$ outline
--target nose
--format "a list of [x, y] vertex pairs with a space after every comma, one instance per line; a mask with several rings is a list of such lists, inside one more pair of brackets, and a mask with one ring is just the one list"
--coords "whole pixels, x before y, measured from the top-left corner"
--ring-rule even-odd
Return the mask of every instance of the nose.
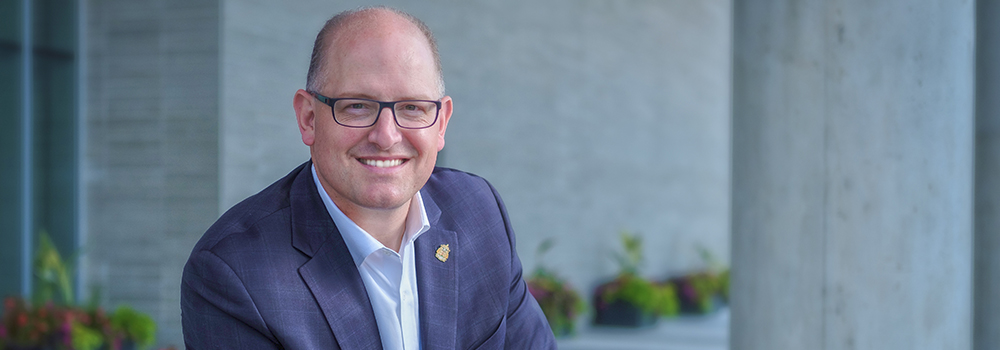
[[369, 132], [368, 137], [369, 141], [377, 145], [382, 150], [389, 150], [392, 146], [401, 141], [402, 136], [398, 127], [394, 119], [393, 111], [387, 107], [380, 110], [378, 118], [375, 124]]

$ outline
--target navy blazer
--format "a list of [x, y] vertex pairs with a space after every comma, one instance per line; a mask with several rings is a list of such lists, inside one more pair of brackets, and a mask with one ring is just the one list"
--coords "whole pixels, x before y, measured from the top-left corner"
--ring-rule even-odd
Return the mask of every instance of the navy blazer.
[[[357, 268], [343, 240], [316, 190], [310, 168], [311, 162], [306, 162], [278, 181], [228, 210], [198, 241], [183, 271], [181, 298], [183, 332], [186, 349], [381, 349], [381, 342], [372, 307]], [[541, 311], [522, 278], [522, 267], [514, 249], [515, 240], [503, 203], [493, 187], [481, 177], [450, 169], [436, 168], [421, 192], [431, 228], [414, 241], [422, 349], [555, 349], [554, 338]], [[448, 243], [451, 256], [443, 262], [434, 257], [438, 246]]]

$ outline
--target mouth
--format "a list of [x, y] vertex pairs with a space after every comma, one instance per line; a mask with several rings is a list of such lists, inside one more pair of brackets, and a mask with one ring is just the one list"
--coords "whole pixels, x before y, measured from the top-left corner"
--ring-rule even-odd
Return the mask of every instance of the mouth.
[[388, 168], [398, 166], [404, 163], [406, 161], [403, 159], [395, 159], [379, 160], [373, 159], [357, 158], [361, 163], [370, 166], [380, 168]]

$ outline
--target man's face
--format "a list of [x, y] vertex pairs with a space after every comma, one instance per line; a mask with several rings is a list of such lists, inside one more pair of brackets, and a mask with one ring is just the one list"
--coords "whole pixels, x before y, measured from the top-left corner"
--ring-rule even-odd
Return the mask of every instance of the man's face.
[[[386, 101], [413, 99], [442, 100], [436, 124], [424, 129], [401, 129], [394, 122], [392, 111], [387, 108], [382, 110], [375, 125], [367, 128], [350, 128], [336, 124], [330, 107], [312, 98], [313, 125], [311, 145], [300, 114], [300, 125], [305, 143], [311, 146], [311, 154], [322, 184], [336, 204], [349, 216], [363, 209], [395, 209], [405, 205], [426, 182], [435, 166], [437, 152], [443, 148], [445, 130], [452, 111], [451, 98], [440, 96], [438, 77], [432, 54], [423, 36], [413, 30], [382, 28], [360, 35], [346, 34], [336, 39], [327, 53], [324, 86], [319, 93], [333, 98], [354, 97]], [[296, 100], [297, 114], [300, 105]]]

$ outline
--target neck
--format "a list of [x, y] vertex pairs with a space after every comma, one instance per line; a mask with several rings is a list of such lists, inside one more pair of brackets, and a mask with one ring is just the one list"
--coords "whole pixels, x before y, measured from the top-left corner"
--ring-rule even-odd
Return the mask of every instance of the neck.
[[403, 235], [405, 231], [405, 225], [410, 206], [411, 199], [398, 208], [386, 209], [374, 209], [355, 207], [349, 209], [343, 206], [338, 205], [342, 212], [356, 224], [381, 243], [386, 247], [394, 251], [399, 252]]

